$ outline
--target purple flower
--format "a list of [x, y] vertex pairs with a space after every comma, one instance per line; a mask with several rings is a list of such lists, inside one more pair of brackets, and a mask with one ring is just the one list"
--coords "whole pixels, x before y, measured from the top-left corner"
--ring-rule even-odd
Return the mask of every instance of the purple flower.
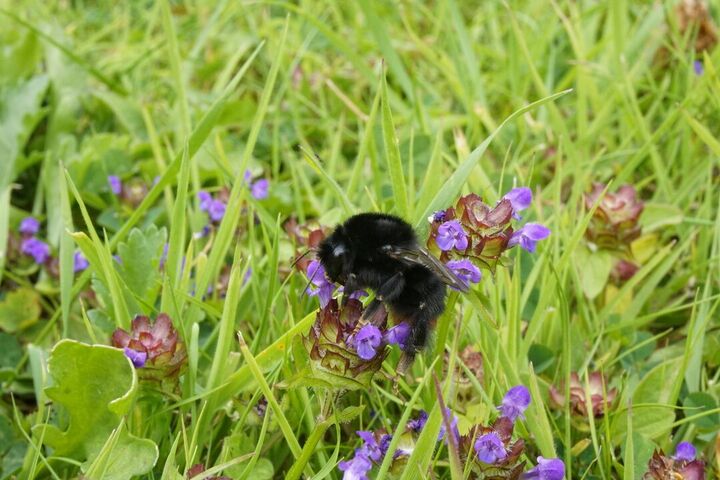
[[[452, 415], [452, 420], [450, 425], [452, 432], [456, 439], [459, 439], [460, 436], [457, 424], [458, 424], [458, 417], [452, 413], [450, 409], [446, 408], [445, 410], [448, 415]], [[442, 440], [445, 436], [446, 430], [445, 426], [445, 422], [443, 422], [440, 429], [437, 440]]]
[[219, 222], [223, 217], [225, 213], [226, 207], [225, 203], [219, 200], [212, 200], [208, 209], [208, 214], [211, 220], [215, 222]]
[[251, 193], [254, 198], [258, 200], [264, 199], [268, 197], [269, 191], [269, 181], [263, 178], [258, 180], [251, 185]]
[[355, 347], [359, 357], [364, 360], [372, 360], [377, 353], [376, 349], [381, 345], [382, 335], [378, 327], [370, 324], [364, 326], [358, 331], [353, 340]]
[[120, 195], [122, 192], [122, 184], [121, 180], [118, 176], [112, 175], [111, 175], [107, 177], [107, 179], [111, 190], [114, 195]]
[[44, 264], [50, 255], [49, 245], [33, 237], [23, 240], [21, 246], [21, 250], [23, 254], [33, 257], [35, 264]]
[[694, 73], [698, 76], [702, 75], [704, 72], [704, 66], [701, 60], [695, 60], [693, 63], [693, 67]]
[[200, 210], [208, 212], [210, 209], [213, 199], [211, 195], [206, 191], [202, 190], [197, 193], [197, 196], [200, 201], [199, 206]]
[[74, 273], [77, 273], [83, 271], [89, 267], [89, 263], [85, 256], [80, 252], [78, 251], [74, 253], [73, 262], [73, 269]]
[[[379, 443], [379, 447], [382, 457], [386, 454], [389, 447], [390, 443], [392, 440], [392, 435], [388, 434], [384, 434], [381, 438]], [[397, 456], [399, 452], [398, 453], [397, 449], [394, 455]]]
[[145, 364], [147, 360], [147, 356], [148, 356], [147, 352], [137, 351], [128, 347], [124, 347], [124, 353], [126, 357], [130, 359], [133, 364], [136, 368], [142, 368]]
[[267, 198], [269, 191], [269, 180], [262, 178], [252, 183], [252, 174], [250, 170], [246, 170], [244, 175], [244, 179], [250, 189], [252, 195], [255, 199], [259, 200]]
[[40, 226], [40, 222], [33, 217], [25, 217], [21, 222], [19, 228], [19, 232], [24, 235], [32, 236], [38, 233]]
[[356, 290], [350, 294], [349, 299], [359, 300], [359, 299], [363, 297], [368, 296], [368, 293], [364, 290]]
[[[368, 295], [368, 293], [364, 290], [356, 290], [350, 294], [348, 298], [351, 299], [358, 300], [363, 297]], [[340, 286], [337, 290], [338, 293], [343, 293], [344, 295], [344, 286]]]
[[248, 268], [243, 278], [243, 280], [242, 285], [244, 286], [250, 279], [252, 275], [252, 268]]
[[675, 454], [673, 458], [678, 461], [685, 461], [689, 462], [694, 460], [696, 456], [696, 450], [694, 446], [689, 442], [680, 442], [676, 448]]
[[438, 222], [438, 223], [443, 221], [446, 217], [446, 212], [442, 210], [434, 212], [431, 216], [428, 217], [428, 222], [431, 223]]
[[478, 283], [482, 277], [481, 271], [468, 259], [463, 259], [461, 260], [451, 260], [446, 263], [446, 266], [464, 283], [469, 286], [470, 283]]
[[376, 440], [374, 434], [369, 431], [356, 431], [356, 433], [364, 442], [361, 448], [366, 454], [368, 458], [376, 462], [380, 461], [383, 455], [380, 446]]
[[524, 385], [519, 385], [514, 387], [513, 387], [507, 392], [502, 401], [502, 405], [498, 407], [502, 415], [514, 422], [518, 417], [523, 418], [523, 414], [530, 404], [531, 398], [529, 390]]
[[512, 247], [516, 245], [520, 245], [524, 249], [529, 252], [533, 253], [535, 250], [537, 242], [546, 238], [550, 235], [551, 231], [546, 227], [540, 224], [534, 223], [529, 223], [513, 233], [508, 243], [508, 247]]
[[414, 432], [418, 433], [422, 430], [426, 423], [428, 419], [428, 415], [426, 411], [421, 410], [417, 418], [410, 420], [407, 424], [407, 428]]
[[456, 220], [451, 220], [444, 223], [438, 227], [436, 242], [439, 248], [444, 251], [448, 251], [454, 248], [461, 251], [467, 249], [468, 245], [468, 238], [461, 224]]
[[323, 308], [328, 304], [332, 297], [335, 285], [327, 279], [324, 268], [320, 262], [316, 260], [312, 260], [308, 266], [307, 271], [307, 275], [315, 289], [307, 288], [306, 293], [310, 296], [315, 296], [317, 295], [320, 302], [321, 308]]
[[507, 453], [504, 444], [496, 432], [490, 432], [477, 438], [474, 447], [479, 460], [484, 463], [489, 464], [494, 464], [498, 461], [507, 458]]
[[343, 480], [368, 480], [367, 473], [372, 469], [372, 463], [363, 450], [364, 449], [356, 449], [354, 458], [349, 461], [341, 461], [338, 465], [339, 470], [344, 472]]
[[402, 349], [404, 349], [410, 333], [411, 327], [407, 322], [402, 322], [387, 330], [384, 337], [385, 342], [392, 345], [398, 345]]
[[554, 480], [562, 480], [564, 477], [564, 464], [561, 460], [556, 458], [550, 459], [546, 459], [541, 456], [537, 457], [538, 465], [529, 471], [523, 474], [522, 479]]
[[518, 187], [511, 190], [502, 198], [510, 201], [513, 211], [513, 218], [518, 219], [522, 218], [516, 213], [529, 207], [532, 201], [532, 192], [530, 188], [526, 187]]

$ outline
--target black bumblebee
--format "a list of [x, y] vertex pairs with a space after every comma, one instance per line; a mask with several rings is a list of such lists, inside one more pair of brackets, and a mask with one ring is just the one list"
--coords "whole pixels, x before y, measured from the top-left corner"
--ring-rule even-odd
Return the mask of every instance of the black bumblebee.
[[408, 363], [426, 345], [429, 331], [445, 307], [446, 284], [462, 291], [467, 291], [468, 286], [443, 264], [420, 245], [412, 228], [407, 222], [395, 216], [379, 213], [360, 213], [349, 218], [335, 229], [319, 246], [317, 254], [329, 278], [334, 282], [344, 285], [344, 300], [354, 291], [367, 288], [373, 290], [376, 296], [365, 311], [364, 318], [371, 318], [383, 303], [388, 306], [398, 322], [406, 319], [411, 326], [410, 335], [403, 349]]

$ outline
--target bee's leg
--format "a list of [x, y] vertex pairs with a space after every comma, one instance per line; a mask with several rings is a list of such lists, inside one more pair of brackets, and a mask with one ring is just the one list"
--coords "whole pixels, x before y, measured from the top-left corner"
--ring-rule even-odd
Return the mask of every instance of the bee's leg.
[[402, 272], [398, 272], [391, 277], [386, 281], [377, 289], [375, 299], [372, 300], [365, 309], [362, 316], [355, 327], [355, 333], [366, 324], [371, 323], [376, 325], [382, 321], [382, 318], [375, 318], [380, 309], [383, 305], [383, 302], [390, 302], [396, 299], [402, 292], [405, 287], [406, 282]]
[[402, 272], [397, 272], [380, 286], [377, 290], [375, 298], [366, 309], [361, 320], [370, 320], [371, 323], [375, 323], [374, 318], [375, 315], [384, 302], [392, 302], [400, 296], [405, 287], [406, 283], [405, 278]]
[[347, 275], [347, 279], [344, 285], [344, 291], [342, 301], [343, 308], [347, 303], [349, 299], [351, 294], [360, 289], [360, 285], [357, 278], [357, 274], [351, 273]]

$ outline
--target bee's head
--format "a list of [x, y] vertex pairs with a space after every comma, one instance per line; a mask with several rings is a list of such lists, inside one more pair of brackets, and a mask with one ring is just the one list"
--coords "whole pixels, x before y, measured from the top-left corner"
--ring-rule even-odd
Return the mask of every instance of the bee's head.
[[346, 280], [346, 276], [347, 272], [344, 272], [344, 268], [347, 263], [347, 259], [349, 255], [349, 243], [341, 225], [329, 236], [320, 243], [318, 251], [318, 256], [320, 261], [325, 269], [327, 276], [334, 282], [344, 284]]

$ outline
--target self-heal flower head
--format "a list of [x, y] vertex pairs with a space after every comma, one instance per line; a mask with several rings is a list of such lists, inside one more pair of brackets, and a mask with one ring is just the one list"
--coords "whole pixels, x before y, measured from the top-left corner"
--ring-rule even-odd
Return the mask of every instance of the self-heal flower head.
[[376, 462], [380, 461], [383, 455], [379, 444], [375, 438], [375, 435], [370, 431], [356, 431], [356, 433], [363, 441], [363, 445], [361, 448], [367, 455], [368, 458]]
[[630, 185], [623, 185], [614, 193], [606, 191], [606, 185], [599, 183], [595, 183], [591, 192], [584, 194], [584, 208], [589, 211], [596, 206], [592, 217], [585, 234], [586, 238], [595, 245], [601, 248], [615, 250], [627, 251], [631, 243], [641, 235], [641, 227], [639, 223], [640, 216], [644, 208], [644, 202], [638, 198], [635, 188]]
[[463, 282], [468, 286], [471, 283], [477, 283], [481, 280], [482, 276], [480, 269], [467, 259], [460, 260], [451, 260], [446, 263], [446, 266]]
[[696, 450], [694, 446], [689, 442], [680, 442], [676, 448], [675, 454], [673, 458], [678, 461], [682, 461], [689, 462], [694, 460], [696, 456]]
[[529, 390], [524, 385], [518, 385], [510, 389], [503, 398], [502, 405], [498, 407], [502, 415], [514, 422], [518, 417], [523, 418], [523, 414], [530, 404], [531, 398]]
[[373, 345], [381, 345], [382, 332], [386, 329], [387, 314], [382, 305], [373, 317], [373, 326], [378, 329], [376, 340], [372, 337], [363, 339], [367, 331], [360, 328], [359, 322], [365, 312], [362, 304], [359, 300], [349, 299], [340, 306], [338, 300], [331, 298], [327, 305], [318, 310], [315, 322], [303, 340], [304, 345], [310, 357], [310, 369], [305, 378], [313, 379], [328, 389], [354, 390], [362, 388], [368, 388], [374, 375], [382, 366], [383, 362], [389, 353], [389, 349], [382, 347], [375, 351]]
[[377, 353], [377, 349], [380, 345], [382, 340], [382, 334], [378, 327], [371, 324], [369, 324], [362, 327], [355, 336], [353, 342], [359, 357], [364, 360], [372, 360]]
[[[588, 376], [588, 389], [583, 383], [576, 372], [572, 372], [570, 376], [569, 393], [569, 405], [572, 414], [580, 416], [587, 417], [588, 413], [587, 407], [589, 398], [589, 403], [592, 409], [592, 416], [597, 417], [604, 415], [606, 409], [615, 399], [618, 393], [617, 388], [608, 388], [605, 380], [600, 372], [591, 372]], [[566, 403], [565, 390], [565, 382], [561, 382], [559, 387], [552, 385], [549, 390], [549, 394], [552, 405], [559, 408], [564, 408]]]
[[417, 418], [410, 420], [407, 424], [407, 428], [414, 432], [419, 433], [423, 428], [427, 422], [428, 418], [427, 411], [421, 410]]
[[219, 200], [213, 200], [210, 204], [208, 210], [208, 214], [211, 220], [215, 222], [221, 221], [226, 211], [226, 207], [225, 203]]
[[530, 188], [526, 187], [517, 187], [509, 191], [503, 198], [507, 200], [511, 203], [514, 218], [519, 219], [521, 218], [517, 212], [521, 211], [529, 207], [532, 202], [532, 192]]
[[36, 238], [32, 237], [24, 240], [21, 245], [21, 252], [28, 256], [32, 256], [36, 264], [44, 264], [50, 255], [50, 249], [48, 244]]
[[648, 463], [647, 469], [643, 476], [643, 480], [660, 480], [671, 479], [694, 480], [705, 480], [705, 462], [698, 459], [694, 459], [694, 447], [687, 442], [682, 442], [676, 451], [676, 455], [672, 457], [668, 457], [660, 450], [655, 450]]
[[143, 351], [137, 351], [132, 349], [128, 347], [124, 347], [124, 353], [126, 357], [130, 359], [133, 364], [135, 368], [143, 368], [147, 360], [147, 352]]
[[196, 194], [200, 202], [199, 205], [200, 210], [208, 212], [210, 209], [213, 199], [210, 193], [201, 190]]
[[508, 457], [504, 444], [496, 432], [491, 432], [478, 437], [475, 443], [474, 447], [479, 460], [482, 462], [489, 464], [493, 464]]
[[176, 385], [179, 376], [187, 365], [187, 353], [184, 345], [180, 340], [177, 330], [173, 326], [170, 317], [164, 313], [159, 313], [154, 323], [146, 316], [137, 316], [133, 319], [130, 333], [118, 327], [112, 335], [111, 342], [114, 347], [123, 348], [128, 356], [137, 366], [136, 359], [141, 359], [142, 355], [134, 357], [135, 353], [128, 353], [126, 349], [145, 355], [143, 369], [137, 372], [141, 380], [150, 381], [156, 381], [168, 386]]
[[122, 184], [121, 180], [118, 176], [114, 175], [111, 175], [107, 177], [108, 182], [111, 190], [114, 195], [120, 195], [122, 192]]
[[40, 228], [40, 222], [36, 218], [32, 217], [25, 217], [21, 222], [19, 227], [19, 231], [22, 235], [27, 236], [31, 236], [37, 234]]
[[89, 267], [89, 263], [87, 259], [81, 252], [78, 251], [74, 253], [73, 262], [73, 272], [76, 273], [83, 271]]
[[340, 471], [344, 472], [343, 476], [343, 480], [368, 480], [367, 473], [372, 469], [372, 463], [365, 453], [362, 449], [356, 449], [354, 458], [349, 461], [343, 461], [339, 462], [338, 467]]
[[467, 249], [468, 245], [468, 239], [465, 231], [460, 223], [456, 220], [450, 220], [439, 226], [436, 241], [438, 247], [443, 251], [449, 251], [454, 248], [461, 251]]
[[320, 262], [316, 260], [312, 260], [308, 266], [307, 271], [307, 275], [310, 279], [311, 283], [315, 288], [309, 287], [305, 292], [310, 296], [318, 296], [321, 308], [324, 308], [332, 298], [333, 293], [335, 286], [327, 277], [324, 268]]
[[546, 238], [550, 235], [551, 231], [546, 227], [540, 224], [534, 223], [529, 223], [513, 233], [508, 243], [509, 248], [510, 247], [518, 245], [525, 250], [531, 253], [535, 252], [537, 242]]
[[402, 349], [404, 349], [408, 339], [411, 329], [410, 325], [406, 322], [402, 322], [387, 330], [384, 337], [385, 342], [392, 345], [398, 345]]
[[563, 480], [565, 471], [564, 464], [561, 460], [557, 458], [547, 459], [541, 456], [537, 457], [538, 465], [529, 471], [523, 474], [522, 479], [554, 480]]

